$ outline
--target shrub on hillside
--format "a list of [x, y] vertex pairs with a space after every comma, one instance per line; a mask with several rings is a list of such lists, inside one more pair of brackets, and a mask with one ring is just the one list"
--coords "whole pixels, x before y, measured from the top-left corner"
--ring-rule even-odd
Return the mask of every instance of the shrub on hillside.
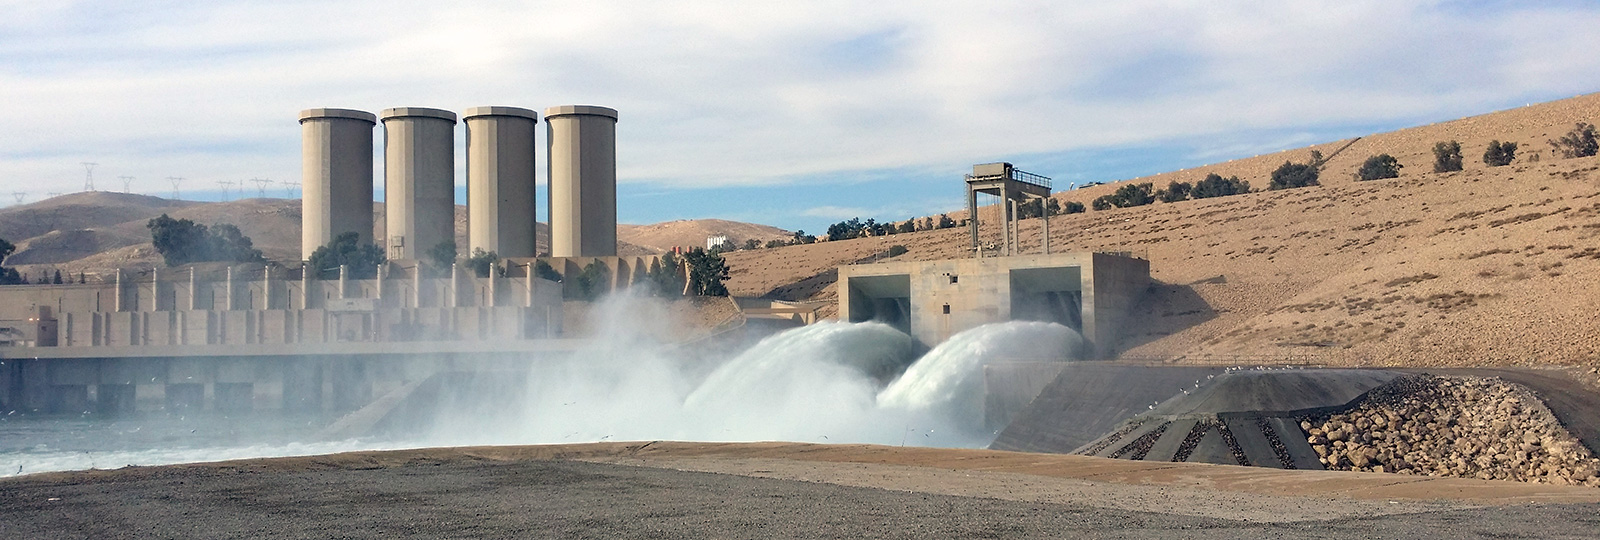
[[904, 254], [908, 252], [908, 248], [903, 245], [898, 244], [890, 246], [887, 253], [889, 257], [896, 257], [900, 255]]
[[1399, 169], [1404, 167], [1398, 163], [1397, 159], [1387, 154], [1381, 154], [1367, 158], [1357, 173], [1357, 178], [1362, 181], [1367, 181], [1379, 179], [1395, 178], [1399, 177]]
[[1196, 183], [1189, 194], [1192, 199], [1200, 199], [1235, 195], [1250, 192], [1250, 185], [1236, 176], [1224, 178], [1217, 174], [1211, 173], [1207, 177]]
[[1515, 158], [1515, 153], [1518, 148], [1517, 143], [1511, 142], [1501, 142], [1494, 139], [1490, 144], [1483, 157], [1483, 161], [1491, 167], [1495, 167], [1507, 165], [1513, 162]]
[[228, 224], [219, 224], [209, 228], [187, 219], [175, 220], [164, 214], [148, 221], [147, 226], [151, 233], [152, 243], [169, 267], [196, 262], [260, 262], [265, 260], [261, 252], [253, 247], [253, 242], [235, 226]]
[[1069, 214], [1084, 213], [1086, 210], [1085, 205], [1080, 202], [1074, 201], [1067, 201], [1062, 211], [1063, 214]]
[[[1317, 166], [1310, 164], [1299, 164], [1287, 161], [1272, 173], [1268, 189], [1273, 190], [1297, 188], [1320, 185], [1318, 180], [1320, 172]], [[1320, 160], [1320, 155], [1316, 156]]]
[[1547, 142], [1566, 158], [1574, 158], [1596, 156], [1600, 151], [1600, 142], [1597, 138], [1595, 126], [1582, 122], [1578, 122], [1574, 129], [1559, 139]]
[[1113, 207], [1124, 208], [1147, 205], [1155, 201], [1152, 183], [1144, 183], [1134, 184], [1130, 183], [1122, 186], [1114, 193], [1095, 199], [1094, 205], [1097, 210], [1104, 210]]
[[1181, 182], [1172, 181], [1166, 189], [1159, 191], [1156, 195], [1158, 199], [1165, 203], [1170, 203], [1182, 201], [1188, 199], [1193, 188], [1192, 185], [1186, 182]]
[[1435, 158], [1433, 169], [1436, 173], [1460, 171], [1463, 169], [1463, 158], [1461, 152], [1461, 146], [1459, 141], [1437, 142], [1433, 150]]

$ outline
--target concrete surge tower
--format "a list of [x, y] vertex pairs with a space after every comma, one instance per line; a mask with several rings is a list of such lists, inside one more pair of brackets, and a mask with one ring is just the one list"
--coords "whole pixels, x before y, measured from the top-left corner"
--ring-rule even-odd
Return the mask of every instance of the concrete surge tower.
[[303, 189], [302, 258], [307, 259], [317, 248], [330, 243], [335, 236], [347, 232], [357, 232], [362, 243], [372, 242], [373, 226], [373, 130], [377, 117], [365, 111], [331, 108], [315, 108], [301, 111], [299, 121], [302, 127]]
[[457, 115], [447, 110], [415, 107], [385, 109], [380, 115], [385, 131], [385, 191], [387, 251], [389, 259], [419, 259], [436, 246], [454, 239], [454, 129]]
[[513, 107], [486, 106], [472, 108], [463, 112], [467, 150], [466, 156], [468, 225], [468, 245], [464, 253], [477, 249], [497, 253], [502, 257], [533, 257], [537, 255], [536, 234], [536, 151], [535, 132], [538, 116], [535, 111]]
[[616, 110], [597, 106], [570, 105], [547, 108], [545, 112], [548, 133], [547, 152], [550, 190], [548, 215], [551, 233], [551, 255], [557, 257], [615, 256], [617, 243], [616, 192], [616, 124], [619, 116]]

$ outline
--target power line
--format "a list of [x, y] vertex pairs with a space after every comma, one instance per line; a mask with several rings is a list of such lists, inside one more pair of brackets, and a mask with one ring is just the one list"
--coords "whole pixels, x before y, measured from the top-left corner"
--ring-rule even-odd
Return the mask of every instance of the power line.
[[223, 187], [223, 195], [226, 200], [232, 200], [226, 198], [231, 196], [230, 191], [231, 186], [235, 185], [235, 181], [227, 180], [219, 180], [215, 182]]
[[266, 198], [266, 187], [274, 182], [270, 179], [258, 178], [253, 178], [249, 181], [256, 183], [258, 187], [258, 198]]
[[135, 177], [131, 176], [119, 176], [119, 179], [121, 179], [124, 185], [124, 193], [131, 193], [131, 184]]
[[23, 203], [27, 195], [27, 192], [12, 192], [12, 195], [16, 201], [17, 205]]
[[294, 191], [301, 186], [301, 182], [280, 181], [285, 187], [286, 197], [290, 199], [295, 199]]
[[82, 162], [81, 164], [86, 168], [86, 177], [84, 191], [96, 191], [95, 189], [92, 172], [97, 163], [93, 162]]
[[184, 181], [184, 177], [166, 177], [171, 183], [173, 187], [172, 198], [174, 200], [180, 200], [180, 184]]

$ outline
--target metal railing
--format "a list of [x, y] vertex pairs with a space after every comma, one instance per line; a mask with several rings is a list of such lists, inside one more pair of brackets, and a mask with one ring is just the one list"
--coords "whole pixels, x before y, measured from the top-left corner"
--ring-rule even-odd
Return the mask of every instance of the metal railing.
[[1051, 188], [1051, 184], [1052, 180], [1048, 177], [1012, 168], [1012, 179], [1021, 182], [1046, 188]]

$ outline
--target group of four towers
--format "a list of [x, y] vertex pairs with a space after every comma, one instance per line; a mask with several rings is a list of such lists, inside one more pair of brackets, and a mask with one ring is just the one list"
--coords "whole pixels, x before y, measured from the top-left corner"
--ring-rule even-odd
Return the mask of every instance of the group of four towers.
[[[341, 233], [357, 232], [363, 242], [373, 241], [373, 129], [381, 120], [384, 130], [385, 237], [379, 243], [390, 259], [419, 259], [441, 244], [455, 240], [455, 112], [434, 108], [402, 107], [383, 110], [379, 115], [352, 109], [322, 108], [303, 110], [299, 117], [303, 138], [303, 259]], [[492, 106], [466, 109], [460, 117], [465, 127], [468, 241], [463, 254], [479, 249], [508, 258], [536, 257], [540, 252], [536, 239], [536, 127], [540, 116], [535, 111], [514, 107]], [[567, 105], [545, 110], [549, 194], [547, 202], [550, 237], [549, 254], [558, 257], [612, 256], [616, 254], [616, 110], [599, 106]]]

